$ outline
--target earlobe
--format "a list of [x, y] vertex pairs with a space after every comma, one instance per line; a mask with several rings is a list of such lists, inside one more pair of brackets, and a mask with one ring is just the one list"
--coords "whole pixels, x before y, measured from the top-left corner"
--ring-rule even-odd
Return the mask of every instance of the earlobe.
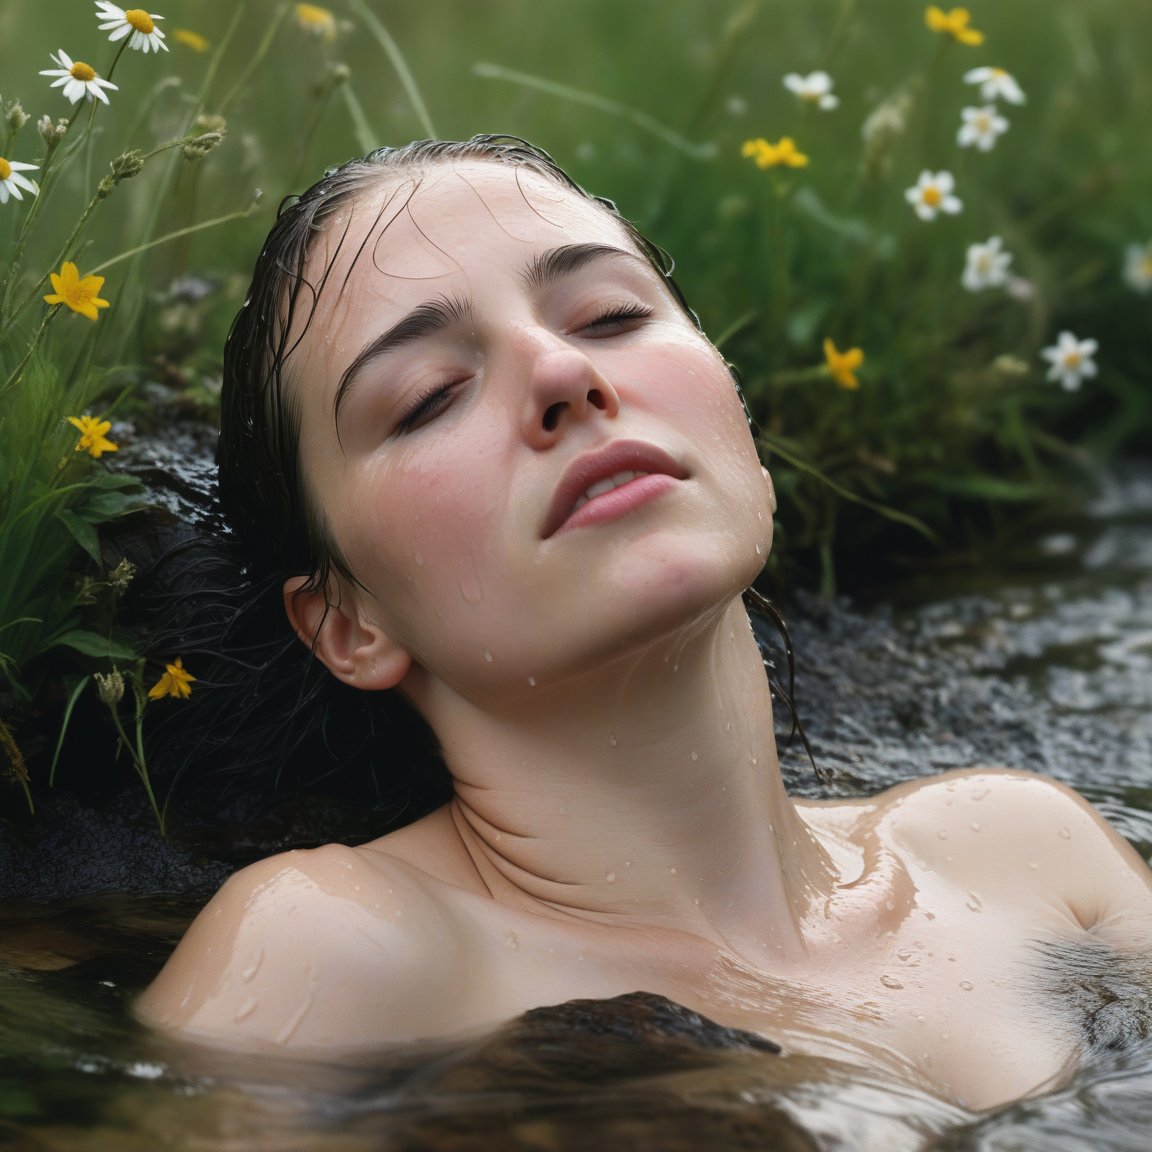
[[394, 688], [403, 680], [412, 664], [411, 656], [378, 625], [364, 617], [354, 596], [333, 597], [328, 588], [311, 588], [307, 577], [297, 576], [284, 582], [283, 591], [285, 611], [297, 635], [339, 680], [367, 691]]

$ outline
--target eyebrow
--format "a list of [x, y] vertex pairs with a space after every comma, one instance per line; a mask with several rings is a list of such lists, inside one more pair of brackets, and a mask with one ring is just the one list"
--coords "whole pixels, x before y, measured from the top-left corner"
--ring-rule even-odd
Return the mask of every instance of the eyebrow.
[[[370, 364], [391, 352], [442, 331], [454, 323], [474, 318], [472, 302], [455, 297], [441, 297], [420, 304], [394, 325], [370, 341], [342, 373], [333, 404], [334, 421], [338, 424], [341, 409], [357, 378]], [[562, 246], [536, 255], [523, 270], [522, 279], [529, 288], [539, 290], [599, 260], [623, 257], [649, 267], [642, 257], [626, 249], [599, 243], [582, 243]]]
[[473, 312], [472, 303], [458, 298], [441, 297], [420, 304], [399, 321], [369, 342], [342, 373], [333, 404], [334, 420], [338, 423], [341, 408], [357, 377], [372, 362], [399, 348], [440, 332], [454, 323], [472, 318]]

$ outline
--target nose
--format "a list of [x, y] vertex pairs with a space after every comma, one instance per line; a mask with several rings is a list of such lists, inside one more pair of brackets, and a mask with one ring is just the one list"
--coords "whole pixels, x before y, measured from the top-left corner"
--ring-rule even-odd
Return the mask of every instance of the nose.
[[541, 449], [549, 447], [563, 436], [571, 424], [580, 422], [597, 413], [612, 419], [619, 413], [620, 399], [615, 389], [583, 352], [556, 338], [548, 336], [526, 337], [529, 379], [523, 416], [524, 437], [534, 446]]

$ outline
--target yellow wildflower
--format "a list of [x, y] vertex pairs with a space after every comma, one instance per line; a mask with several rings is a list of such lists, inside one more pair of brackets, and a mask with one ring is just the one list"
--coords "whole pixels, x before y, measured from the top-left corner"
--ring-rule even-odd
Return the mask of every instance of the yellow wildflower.
[[210, 43], [205, 37], [191, 30], [180, 28], [173, 28], [171, 35], [173, 40], [189, 48], [196, 53], [203, 53], [208, 50]]
[[306, 31], [328, 41], [334, 40], [337, 32], [337, 26], [335, 18], [331, 11], [318, 5], [303, 3], [297, 3], [295, 9], [296, 19], [299, 26]]
[[83, 315], [93, 321], [97, 319], [99, 309], [109, 307], [109, 302], [100, 298], [98, 294], [105, 280], [102, 276], [90, 275], [80, 278], [76, 264], [66, 260], [61, 267], [60, 273], [51, 273], [50, 278], [55, 293], [44, 296], [45, 302], [51, 305], [64, 304], [73, 311]]
[[191, 694], [191, 684], [197, 679], [183, 668], [181, 657], [172, 662], [165, 665], [165, 672], [156, 683], [148, 690], [148, 699], [160, 699], [166, 696], [183, 699], [188, 698]]
[[87, 451], [91, 457], [97, 459], [105, 452], [118, 451], [118, 445], [107, 439], [106, 434], [111, 430], [111, 422], [87, 415], [77, 417], [68, 417], [68, 422], [78, 429], [81, 435], [75, 446], [75, 451]]
[[970, 26], [971, 13], [965, 8], [955, 7], [946, 12], [937, 6], [931, 5], [925, 11], [925, 23], [932, 31], [949, 34], [960, 43], [971, 46], [978, 46], [984, 42], [984, 34]]
[[763, 138], [746, 140], [742, 147], [742, 156], [753, 159], [757, 166], [763, 169], [779, 166], [802, 167], [809, 165], [809, 157], [797, 150], [794, 140], [786, 135], [776, 145]]
[[838, 350], [831, 339], [826, 338], [823, 343], [823, 347], [827, 369], [840, 388], [847, 390], [858, 390], [859, 382], [855, 372], [864, 362], [864, 354], [860, 348], [851, 348], [842, 352]]

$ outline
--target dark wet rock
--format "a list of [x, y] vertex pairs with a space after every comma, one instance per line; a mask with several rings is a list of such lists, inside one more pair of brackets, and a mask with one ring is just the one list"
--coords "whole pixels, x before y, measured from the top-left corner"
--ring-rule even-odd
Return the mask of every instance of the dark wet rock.
[[[777, 1046], [755, 1034], [723, 1027], [663, 997], [640, 992], [605, 1000], [579, 1000], [527, 1012], [489, 1037], [430, 1064], [408, 1080], [383, 1112], [375, 1099], [371, 1119], [383, 1150], [574, 1152], [585, 1149], [639, 1148], [675, 1152], [706, 1149], [722, 1152], [750, 1149], [808, 1152], [821, 1146], [771, 1099], [752, 1103], [748, 1085], [770, 1083], [777, 1066]], [[686, 1091], [682, 1076], [720, 1069], [725, 1086], [709, 1091]]]
[[0, 897], [34, 901], [47, 901], [100, 892], [148, 893], [169, 892], [210, 895], [232, 871], [226, 864], [204, 857], [186, 846], [161, 837], [147, 802], [138, 786], [103, 805], [93, 805], [65, 790], [40, 796], [36, 818], [0, 827]]

